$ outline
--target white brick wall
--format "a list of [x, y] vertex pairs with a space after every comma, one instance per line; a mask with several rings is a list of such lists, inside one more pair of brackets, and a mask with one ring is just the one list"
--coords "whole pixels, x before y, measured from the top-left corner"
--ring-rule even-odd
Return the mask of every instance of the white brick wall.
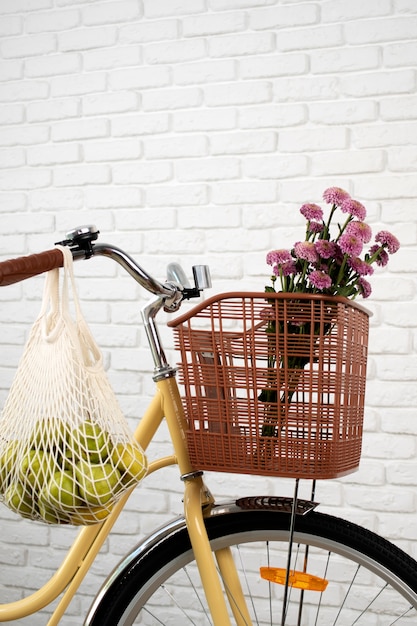
[[[395, 231], [403, 246], [388, 268], [373, 277], [373, 295], [367, 303], [374, 313], [370, 339], [370, 357], [363, 459], [360, 471], [341, 480], [319, 483], [318, 494], [324, 509], [343, 515], [386, 535], [417, 557], [416, 442], [416, 263], [417, 130], [416, 59], [417, 5], [415, 0], [165, 0], [1, 0], [0, 7], [0, 255], [2, 259], [49, 248], [73, 226], [96, 222], [106, 240], [124, 248], [161, 279], [168, 261], [180, 260], [187, 269], [197, 261], [211, 264], [215, 291], [237, 287], [262, 288], [268, 274], [264, 252], [293, 243], [300, 233], [299, 203], [319, 202], [323, 189], [334, 184], [345, 188], [366, 205], [371, 226]], [[106, 259], [75, 266], [84, 310], [103, 351], [111, 379], [132, 426], [151, 394], [150, 361], [137, 313], [144, 294]], [[0, 602], [20, 598], [46, 579], [61, 559], [75, 532], [68, 528], [48, 528], [20, 520], [0, 506]], [[139, 488], [61, 625], [81, 626], [84, 614], [106, 573], [143, 534], [181, 510], [180, 486], [173, 470]], [[0, 290], [0, 400], [2, 405], [30, 325], [38, 312], [42, 278]], [[222, 498], [244, 493], [291, 493], [290, 481], [210, 475], [210, 485]], [[48, 611], [18, 623], [45, 626]], [[168, 450], [164, 431], [155, 446], [157, 452]], [[163, 329], [169, 349], [173, 346], [168, 332]]]

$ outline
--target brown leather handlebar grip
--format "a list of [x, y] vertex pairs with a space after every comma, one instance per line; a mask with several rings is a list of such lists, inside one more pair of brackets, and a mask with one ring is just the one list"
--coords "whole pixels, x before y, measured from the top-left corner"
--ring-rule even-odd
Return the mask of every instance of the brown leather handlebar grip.
[[10, 285], [50, 270], [63, 266], [63, 254], [58, 248], [39, 253], [0, 262], [0, 286], [5, 286]]

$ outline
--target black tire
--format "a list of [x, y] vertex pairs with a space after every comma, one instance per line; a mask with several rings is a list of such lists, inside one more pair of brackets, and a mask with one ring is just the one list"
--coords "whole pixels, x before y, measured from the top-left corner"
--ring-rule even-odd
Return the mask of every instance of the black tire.
[[[309, 546], [308, 571], [329, 581], [325, 593], [310, 591], [303, 594], [304, 604], [300, 618], [300, 590], [292, 590], [289, 594], [289, 606], [285, 625], [328, 626], [335, 624], [342, 626], [385, 626], [395, 622], [396, 626], [417, 624], [417, 563], [398, 548], [375, 534], [344, 520], [327, 515], [314, 512], [297, 517], [292, 557], [299, 559], [291, 568], [303, 570], [304, 552], [299, 553], [299, 546]], [[186, 529], [182, 526], [159, 543], [129, 559], [126, 566], [113, 581], [101, 598], [88, 622], [89, 626], [125, 626], [135, 624], [178, 626], [212, 624], [206, 611], [204, 598], [197, 597], [198, 576], [194, 571], [193, 557]], [[253, 581], [256, 585], [256, 597], [247, 599], [249, 610], [253, 615], [253, 625], [281, 624], [283, 586], [261, 580], [259, 574], [259, 564], [285, 566], [288, 544], [290, 515], [281, 512], [261, 510], [233, 511], [207, 518], [206, 526], [212, 547], [239, 546], [236, 561], [239, 568], [241, 558], [248, 558], [250, 562], [241, 576], [243, 588]], [[269, 547], [262, 555], [260, 547], [263, 543]], [[186, 605], [180, 610], [177, 605], [183, 599]], [[266, 604], [260, 607], [257, 601], [262, 601]]]

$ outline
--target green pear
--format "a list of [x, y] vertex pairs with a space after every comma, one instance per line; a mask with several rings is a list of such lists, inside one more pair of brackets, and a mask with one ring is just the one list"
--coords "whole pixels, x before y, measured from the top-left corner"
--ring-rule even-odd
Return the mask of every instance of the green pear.
[[73, 475], [68, 471], [58, 471], [53, 473], [50, 479], [43, 488], [38, 499], [51, 508], [64, 509], [68, 508], [73, 509], [81, 505], [82, 503], [76, 482]]
[[84, 461], [82, 461], [76, 465], [76, 473], [81, 497], [89, 504], [96, 506], [103, 506], [112, 499], [117, 491], [120, 484], [121, 475], [119, 471], [110, 464], [90, 464]]
[[50, 477], [52, 473], [55, 461], [52, 455], [42, 450], [31, 450], [26, 453], [20, 465], [20, 476], [22, 480], [27, 480], [32, 488], [39, 490]]
[[109, 454], [109, 437], [108, 433], [104, 431], [96, 424], [87, 419], [73, 430], [70, 437], [70, 448], [73, 452], [72, 456], [79, 459], [83, 458], [94, 463], [99, 463], [106, 460]]
[[37, 512], [29, 492], [22, 483], [14, 483], [7, 488], [4, 497], [5, 503], [15, 512], [26, 518], [32, 518]]
[[124, 444], [119, 442], [114, 448], [111, 455], [111, 459], [113, 463], [121, 473], [123, 484], [132, 484], [141, 480], [145, 474], [147, 469], [147, 463], [146, 458], [140, 449], [135, 445], [131, 443]]
[[4, 493], [6, 490], [10, 482], [10, 474], [12, 470], [15, 463], [16, 456], [16, 452], [19, 445], [19, 441], [13, 440], [7, 444], [7, 446], [0, 459], [0, 493]]

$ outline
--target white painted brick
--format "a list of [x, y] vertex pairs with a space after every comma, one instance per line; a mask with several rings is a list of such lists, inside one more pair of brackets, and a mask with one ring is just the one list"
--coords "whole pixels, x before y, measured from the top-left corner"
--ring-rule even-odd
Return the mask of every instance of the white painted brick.
[[103, 92], [106, 88], [106, 77], [105, 73], [99, 72], [94, 73], [82, 74], [77, 74], [70, 79], [66, 76], [58, 76], [51, 78], [51, 96], [56, 97], [75, 95], [81, 95], [94, 92]]
[[80, 24], [80, 16], [78, 11], [74, 10], [66, 10], [58, 11], [48, 10], [50, 11], [30, 14], [25, 18], [25, 28], [28, 33], [51, 32], [55, 32], [74, 28]]
[[29, 122], [39, 122], [49, 120], [57, 120], [76, 117], [79, 115], [80, 109], [79, 100], [75, 98], [64, 98], [60, 99], [37, 102], [30, 102], [27, 104], [26, 111], [27, 118]]
[[194, 61], [203, 58], [206, 54], [206, 41], [202, 38], [200, 39], [186, 40], [151, 43], [147, 45], [144, 56], [147, 63], [154, 64], [177, 63], [181, 62]]
[[0, 170], [0, 187], [5, 190], [19, 189], [28, 190], [50, 186], [52, 176], [50, 170], [38, 168], [33, 170], [28, 168], [21, 168], [18, 170]]
[[324, 150], [341, 149], [347, 148], [348, 142], [348, 136], [345, 128], [328, 127], [326, 128], [308, 128], [302, 130], [296, 129], [285, 129], [279, 132], [278, 147], [285, 152], [296, 152]]
[[135, 22], [120, 27], [119, 34], [119, 39], [120, 43], [144, 43], [162, 40], [164, 41], [176, 39], [179, 35], [179, 25], [182, 23], [177, 19], [158, 20], [141, 22]]
[[87, 165], [83, 164], [83, 165], [63, 167], [54, 169], [53, 184], [58, 187], [65, 187], [75, 185], [106, 184], [110, 182], [110, 171], [109, 166], [93, 164]]
[[6, 102], [38, 100], [47, 98], [49, 94], [49, 87], [46, 82], [29, 80], [27, 81], [16, 81], [3, 84], [0, 83], [0, 101]]
[[356, 127], [352, 129], [352, 144], [356, 147], [360, 148], [371, 147], [378, 147], [413, 144], [417, 135], [417, 124], [414, 122], [405, 123], [397, 122], [399, 123], [385, 124], [365, 125]]
[[23, 18], [18, 15], [11, 15], [13, 16], [0, 17], [0, 36], [7, 37], [21, 34], [23, 30]]
[[260, 157], [250, 157], [242, 159], [242, 172], [244, 176], [261, 180], [266, 179], [278, 179], [292, 177], [299, 175], [304, 175], [308, 173], [309, 165], [309, 159], [303, 155], [292, 155], [290, 160], [287, 156], [275, 156], [263, 155]]
[[270, 105], [263, 105], [251, 107], [245, 107], [240, 110], [239, 117], [240, 127], [244, 129], [252, 129], [269, 127], [274, 128], [297, 125], [301, 124], [307, 120], [307, 107], [303, 104], [292, 104], [290, 105], [280, 104], [280, 106]]
[[380, 64], [380, 49], [376, 46], [363, 46], [355, 48], [313, 50], [310, 55], [311, 71], [315, 74], [325, 73], [352, 72], [363, 70], [369, 70], [377, 68]]
[[82, 20], [85, 25], [92, 26], [102, 24], [122, 22], [128, 21], [140, 17], [140, 4], [134, 0], [118, 0], [120, 1], [106, 2], [97, 2], [94, 4], [90, 4], [83, 8], [82, 16]]
[[20, 125], [17, 127], [8, 126], [0, 130], [0, 145], [6, 146], [21, 145], [28, 145], [47, 142], [49, 138], [49, 128], [45, 126], [34, 126]]
[[62, 189], [57, 190], [53, 189], [45, 189], [45, 190], [31, 193], [31, 207], [35, 210], [49, 210], [53, 211], [64, 210], [69, 210], [83, 207], [83, 192], [78, 189], [70, 189], [66, 190]]
[[248, 55], [266, 53], [274, 51], [275, 47], [275, 38], [273, 33], [243, 33], [245, 34], [232, 35], [212, 36], [208, 42], [209, 56], [214, 57], [224, 57]]
[[370, 172], [382, 172], [385, 166], [386, 158], [383, 150], [345, 150], [343, 151], [332, 151], [325, 153], [314, 155], [311, 160], [311, 171], [313, 175], [322, 176], [350, 174], [358, 174]]
[[208, 152], [208, 141], [206, 137], [202, 135], [191, 135], [186, 137], [178, 136], [169, 136], [162, 138], [153, 138], [148, 141], [145, 147], [145, 156], [150, 159], [159, 158], [171, 158], [205, 156]]
[[380, 108], [380, 112], [382, 120], [403, 120], [416, 119], [417, 117], [416, 109], [417, 101], [417, 96], [412, 95], [408, 96], [402, 97], [402, 106], [398, 108], [398, 98], [385, 98], [381, 99]]
[[389, 15], [391, 11], [391, 4], [389, 0], [369, 0], [366, 4], [359, 0], [351, 0], [348, 4], [342, 0], [334, 0], [331, 2], [325, 2], [321, 8], [321, 18], [323, 22], [335, 22], [353, 20], [360, 18], [368, 18], [376, 16], [382, 16]]
[[53, 141], [64, 141], [91, 138], [96, 138], [108, 136], [108, 121], [105, 119], [89, 119], [83, 120], [82, 118], [79, 120], [74, 120], [61, 122], [57, 122], [52, 126], [51, 133]]
[[12, 104], [7, 104], [5, 105], [0, 105], [0, 123], [3, 127], [3, 125], [14, 124], [23, 122], [24, 118], [25, 109], [22, 105]]
[[344, 30], [347, 44], [368, 44], [374, 42], [380, 42], [404, 39], [413, 39], [417, 26], [417, 16], [390, 16], [390, 19], [372, 19], [345, 23], [345, 28]]
[[172, 127], [175, 132], [202, 131], [229, 130], [236, 128], [237, 124], [237, 115], [235, 110], [231, 108], [227, 108], [223, 110], [210, 110], [204, 109], [188, 111], [174, 112], [172, 116]]
[[158, 162], [136, 162], [129, 164], [116, 164], [112, 166], [113, 180], [116, 184], [128, 185], [133, 184], [154, 184], [170, 180], [172, 177], [172, 167], [170, 163]]
[[260, 132], [250, 131], [223, 133], [212, 133], [210, 136], [210, 152], [215, 155], [230, 154], [237, 154], [260, 153], [271, 152], [275, 151], [277, 144], [277, 136], [275, 132], [265, 130]]
[[6, 58], [35, 56], [52, 53], [57, 50], [56, 36], [53, 34], [43, 34], [39, 35], [28, 35], [7, 39], [1, 43], [2, 56]]
[[[128, 209], [118, 209], [115, 218], [115, 224], [117, 229], [124, 231], [132, 231], [138, 233], [142, 231], [160, 229], [172, 229], [176, 227], [177, 221], [176, 210], [171, 208], [158, 208], [158, 210], [143, 207], [139, 211]], [[117, 323], [123, 319], [123, 310], [113, 305], [112, 308], [112, 320]], [[131, 323], [137, 323], [138, 319], [138, 313], [136, 305], [129, 314], [127, 320]]]
[[152, 135], [160, 133], [164, 133], [168, 131], [170, 126], [170, 120], [167, 113], [151, 113], [144, 115], [142, 112], [135, 115], [127, 115], [113, 119], [112, 124], [112, 135], [117, 136], [148, 135]]
[[185, 37], [202, 36], [208, 36], [243, 31], [246, 27], [246, 15], [242, 12], [231, 12], [220, 14], [206, 14], [198, 16], [186, 17], [182, 20], [183, 33]]
[[168, 67], [149, 67], [145, 66], [134, 69], [122, 69], [109, 72], [109, 84], [112, 89], [140, 89], [160, 87], [170, 84], [170, 73]]
[[119, 207], [132, 207], [136, 208], [142, 206], [142, 193], [140, 189], [136, 187], [102, 187], [98, 189], [90, 185], [85, 192], [85, 202], [88, 207], [92, 209], [97, 208], [102, 209], [106, 208], [111, 209], [116, 209]]
[[51, 0], [17, 0], [12, 3], [6, 3], [8, 2], [1, 3], [0, 10], [0, 14], [6, 14], [20, 12], [24, 12], [38, 10], [48, 8], [52, 6]]
[[79, 162], [81, 153], [79, 144], [67, 144], [65, 145], [51, 145], [35, 146], [27, 148], [27, 163], [32, 166], [37, 165], [48, 165], [58, 163], [70, 163]]
[[[230, 207], [226, 214], [223, 208], [214, 206], [208, 211], [197, 211], [192, 208], [185, 207], [179, 212], [178, 219], [178, 227], [185, 229], [203, 228], [206, 229], [207, 244], [212, 252], [223, 251], [231, 244], [230, 239], [230, 228], [234, 229], [240, 226], [240, 212], [239, 207]], [[222, 248], [217, 239], [216, 241], [217, 234], [223, 242], [228, 233], [229, 240], [226, 246]], [[208, 231], [211, 231], [210, 235]]]
[[239, 60], [239, 67], [241, 78], [262, 78], [284, 76], [292, 76], [296, 74], [303, 74], [307, 72], [308, 68], [308, 57], [304, 54], [292, 54], [288, 54], [253, 56], [245, 58]]
[[212, 199], [215, 204], [225, 205], [232, 204], [267, 202], [274, 202], [277, 198], [277, 186], [275, 182], [266, 182], [261, 185], [251, 182], [226, 182], [216, 184], [212, 191]]
[[10, 168], [22, 166], [26, 163], [26, 158], [24, 150], [21, 148], [13, 148], [9, 149], [0, 149], [0, 168]]
[[340, 86], [342, 93], [350, 97], [354, 97], [377, 96], [389, 94], [393, 91], [399, 94], [403, 93], [407, 94], [415, 89], [415, 76], [413, 70], [402, 70], [404, 71], [391, 72], [387, 73], [383, 72], [362, 74], [353, 78], [353, 76], [342, 76], [340, 80]]
[[164, 0], [144, 0], [143, 4], [144, 6], [144, 15], [148, 18], [155, 18], [178, 15], [178, 16], [183, 15], [201, 13], [206, 10], [206, 3], [202, 0], [173, 0], [167, 4]]
[[23, 66], [22, 61], [16, 60], [5, 60], [0, 63], [0, 81], [9, 81], [18, 79], [23, 76]]
[[142, 107], [144, 111], [158, 111], [199, 107], [202, 103], [203, 95], [200, 89], [193, 87], [173, 88], [171, 87], [166, 89], [153, 90], [146, 91], [142, 96]]
[[378, 108], [376, 102], [369, 100], [359, 101], [352, 99], [352, 100], [328, 102], [312, 103], [308, 104], [309, 119], [316, 124], [348, 124], [368, 122], [373, 121], [377, 121], [378, 117]]
[[253, 12], [250, 17], [250, 27], [256, 29], [280, 29], [288, 27], [293, 27], [314, 24], [318, 21], [319, 15], [319, 7], [311, 3], [304, 3], [301, 11], [298, 6], [282, 6], [266, 8]]
[[25, 64], [25, 74], [29, 77], [34, 77], [51, 76], [59, 74], [69, 74], [81, 71], [81, 57], [76, 54], [57, 54], [43, 57], [34, 57], [27, 60]]
[[[341, 47], [344, 41], [344, 32], [341, 24], [329, 25], [306, 28], [294, 28], [277, 32], [277, 49], [281, 51], [287, 51], [313, 49], [327, 47]], [[369, 43], [368, 39], [365, 43]]]
[[210, 0], [210, 7], [214, 10], [221, 11], [239, 8], [254, 8], [259, 6], [264, 7], [267, 5], [275, 4], [275, 0]]
[[340, 97], [340, 79], [338, 75], [328, 76], [327, 75], [313, 77], [309, 76], [290, 78], [279, 78], [273, 80], [274, 100], [278, 102], [284, 102], [299, 101], [303, 103], [307, 103], [313, 100], [332, 100]]
[[118, 92], [114, 93], [93, 94], [83, 97], [82, 104], [82, 110], [85, 115], [99, 115], [109, 113], [121, 113], [136, 110], [139, 108], [139, 104], [138, 95], [133, 92]]
[[236, 65], [235, 60], [223, 59], [221, 60], [213, 60], [205, 61], [205, 60], [189, 63], [183, 63], [176, 65], [172, 68], [173, 74], [173, 82], [180, 85], [186, 85], [204, 83], [228, 81], [235, 79], [237, 74]]
[[175, 170], [176, 178], [181, 182], [208, 181], [212, 181], [226, 179], [234, 179], [239, 177], [240, 171], [240, 162], [237, 158], [227, 157], [217, 157], [215, 158], [211, 157], [209, 158], [187, 159], [182, 159], [175, 164]]
[[141, 64], [142, 60], [141, 50], [139, 46], [130, 45], [128, 46], [124, 46], [110, 47], [102, 49], [85, 51], [83, 54], [83, 64], [86, 71], [105, 69], [110, 69], [127, 66], [136, 66]]
[[60, 50], [65, 51], [70, 51], [87, 50], [100, 47], [111, 46], [115, 44], [117, 39], [117, 29], [113, 26], [101, 26], [103, 27], [72, 29], [70, 31], [58, 33], [58, 41]]
[[248, 82], [228, 83], [217, 85], [204, 85], [204, 97], [205, 103], [209, 106], [217, 106], [251, 104], [256, 104], [271, 101], [272, 97], [271, 85], [265, 81], [246, 81]]
[[97, 142], [91, 141], [85, 144], [83, 148], [84, 156], [85, 161], [89, 162], [100, 161], [121, 161], [135, 159], [135, 160], [141, 157], [142, 149], [140, 141], [133, 139], [124, 139], [118, 140], [114, 138], [108, 141], [99, 141]]
[[167, 206], [195, 206], [206, 205], [208, 201], [208, 191], [206, 185], [197, 183], [195, 184], [182, 184], [147, 187], [146, 192], [146, 201], [148, 205], [152, 207]]

